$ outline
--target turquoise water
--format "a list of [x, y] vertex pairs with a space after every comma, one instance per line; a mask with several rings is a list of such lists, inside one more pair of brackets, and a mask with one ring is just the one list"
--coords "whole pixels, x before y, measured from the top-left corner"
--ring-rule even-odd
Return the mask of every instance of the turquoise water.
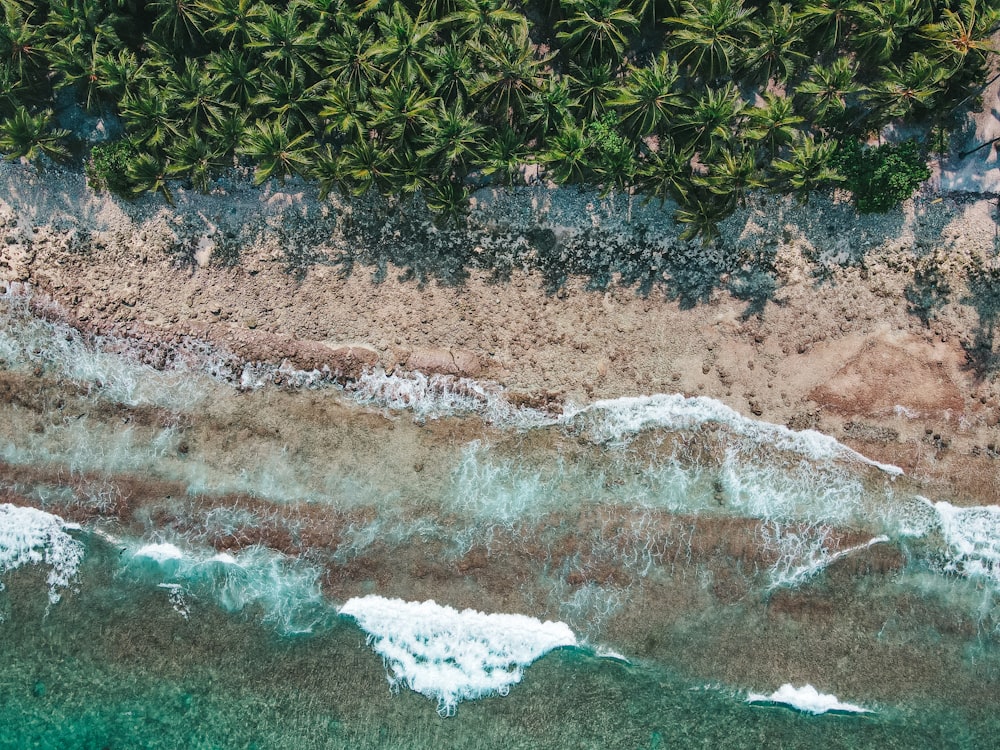
[[[0, 747], [518, 748], [817, 747], [991, 747], [999, 734], [1000, 508], [959, 509], [827, 438], [745, 420], [714, 401], [665, 395], [584, 405], [560, 415], [513, 408], [496, 388], [454, 380], [373, 376], [348, 392], [301, 373], [282, 374], [294, 387], [276, 388], [267, 368], [249, 369], [205, 348], [185, 344], [164, 372], [140, 365], [128, 342], [91, 342], [30, 312], [23, 294], [0, 297], [0, 582]], [[768, 695], [785, 683], [814, 688], [870, 712], [815, 715], [777, 704], [747, 704], [748, 693]], [[390, 599], [450, 606], [379, 623]], [[526, 616], [523, 621], [458, 613], [464, 609]], [[371, 617], [340, 615], [352, 601]]]

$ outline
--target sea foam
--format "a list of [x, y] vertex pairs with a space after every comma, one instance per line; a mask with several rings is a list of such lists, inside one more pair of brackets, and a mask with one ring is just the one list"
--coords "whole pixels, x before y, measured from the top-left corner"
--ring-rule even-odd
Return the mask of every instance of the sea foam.
[[488, 422], [502, 426], [530, 427], [557, 423], [558, 419], [552, 415], [540, 410], [517, 406], [508, 401], [501, 386], [467, 378], [438, 374], [427, 375], [418, 371], [401, 374], [388, 374], [380, 369], [364, 373], [349, 387], [353, 397], [359, 404], [398, 410], [409, 410], [418, 417], [433, 418], [464, 414], [476, 414]]
[[932, 505], [937, 513], [941, 532], [950, 549], [950, 556], [944, 567], [947, 572], [956, 572], [970, 577], [990, 580], [995, 585], [1000, 585], [1000, 505], [959, 508], [945, 502], [938, 502]]
[[768, 704], [775, 703], [789, 706], [806, 713], [817, 715], [829, 712], [850, 713], [871, 713], [870, 709], [853, 704], [842, 702], [833, 695], [821, 693], [809, 683], [798, 689], [791, 684], [787, 683], [769, 695], [749, 693], [746, 699], [748, 703], [755, 704], [763, 703]]
[[556, 648], [577, 645], [577, 638], [565, 623], [540, 620], [520, 614], [488, 614], [470, 609], [462, 611], [430, 601], [409, 602], [372, 595], [348, 600], [340, 609], [340, 614], [353, 618], [368, 635], [368, 643], [384, 660], [390, 685], [394, 691], [402, 685], [438, 701], [438, 713], [443, 716], [453, 716], [459, 702], [496, 694], [506, 695], [511, 686], [519, 682], [526, 667], [546, 653]]
[[250, 608], [261, 612], [263, 622], [271, 625], [284, 634], [307, 633], [328, 616], [329, 608], [319, 588], [317, 569], [262, 547], [249, 547], [235, 554], [185, 549], [168, 542], [137, 544], [102, 535], [111, 542], [123, 548], [122, 561], [125, 571], [130, 577], [168, 591], [171, 605], [185, 616], [189, 615], [188, 597], [212, 600], [227, 612], [241, 612]]
[[784, 426], [748, 418], [717, 400], [706, 397], [687, 397], [681, 394], [659, 394], [651, 396], [627, 397], [594, 402], [567, 415], [567, 419], [590, 418], [589, 432], [596, 442], [604, 444], [620, 442], [643, 431], [656, 428], [679, 429], [692, 429], [706, 423], [715, 423], [725, 427], [734, 434], [761, 443], [765, 443], [779, 450], [797, 453], [815, 461], [851, 460], [875, 467], [892, 476], [897, 476], [903, 473], [899, 467], [874, 461], [853, 450], [827, 435], [813, 430], [796, 431]]
[[0, 573], [5, 573], [29, 564], [44, 564], [50, 566], [47, 582], [49, 586], [48, 599], [53, 604], [60, 600], [60, 589], [68, 587], [75, 578], [84, 554], [84, 545], [66, 532], [80, 529], [79, 525], [68, 523], [59, 517], [33, 508], [2, 504], [0, 508]]

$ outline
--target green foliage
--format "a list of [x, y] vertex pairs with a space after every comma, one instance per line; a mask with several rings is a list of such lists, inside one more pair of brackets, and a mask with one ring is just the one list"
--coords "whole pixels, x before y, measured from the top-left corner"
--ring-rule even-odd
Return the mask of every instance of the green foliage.
[[93, 147], [85, 167], [88, 186], [96, 190], [106, 190], [122, 197], [129, 197], [132, 193], [132, 183], [128, 175], [130, 166], [138, 156], [137, 150], [128, 139], [97, 144]]
[[616, 119], [610, 112], [600, 119], [589, 124], [587, 128], [587, 134], [590, 139], [590, 147], [593, 154], [593, 169], [607, 188], [616, 187], [624, 187], [631, 182], [636, 170], [636, 162], [633, 144], [617, 130]]
[[47, 111], [34, 116], [24, 107], [19, 107], [10, 118], [0, 123], [0, 153], [4, 153], [7, 159], [23, 158], [34, 162], [43, 155], [59, 161], [68, 158], [69, 154], [64, 142], [70, 134], [67, 130], [52, 127], [52, 113]]
[[[335, 188], [357, 193], [420, 194], [447, 220], [461, 220], [466, 193], [479, 181], [515, 185], [538, 163], [546, 180], [636, 192], [678, 204], [686, 235], [713, 239], [717, 222], [760, 185], [804, 199], [849, 173], [827, 157], [837, 140], [851, 142], [888, 124], [922, 128], [921, 141], [946, 142], [941, 122], [956, 123], [983, 80], [993, 48], [990, 35], [1000, 18], [1000, 0], [564, 0], [116, 0], [0, 1], [0, 151], [28, 158], [66, 155], [67, 135], [52, 126], [52, 115], [71, 98], [87, 109], [119, 118], [126, 139], [95, 148], [86, 171], [91, 184], [126, 196], [150, 189], [167, 194], [167, 181], [181, 179], [204, 191], [223, 168], [240, 162], [253, 170], [258, 182], [298, 175], [314, 181], [323, 196]], [[876, 210], [881, 200], [894, 202], [921, 180], [921, 168], [905, 151], [851, 172], [860, 210]]]
[[856, 207], [861, 213], [885, 213], [913, 195], [918, 186], [930, 177], [930, 171], [919, 146], [912, 140], [897, 144], [887, 144], [874, 148], [863, 145], [856, 139], [843, 144], [834, 161], [837, 171], [845, 177], [844, 185], [853, 195]]

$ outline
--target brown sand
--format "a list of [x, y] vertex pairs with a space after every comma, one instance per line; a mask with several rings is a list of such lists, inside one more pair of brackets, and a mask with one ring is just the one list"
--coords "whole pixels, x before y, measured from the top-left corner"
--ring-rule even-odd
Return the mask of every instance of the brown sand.
[[[957, 195], [920, 197], [887, 216], [858, 216], [844, 202], [815, 199], [803, 207], [785, 200], [758, 197], [723, 225], [728, 248], [775, 246], [779, 288], [760, 316], [743, 317], [748, 305], [722, 290], [692, 309], [683, 309], [656, 289], [647, 298], [613, 284], [607, 292], [586, 291], [583, 280], [572, 279], [559, 295], [548, 295], [538, 274], [515, 271], [509, 281], [497, 283], [476, 271], [460, 286], [401, 281], [391, 269], [385, 281], [374, 284], [368, 268], [343, 277], [332, 266], [305, 262], [289, 274], [287, 238], [313, 233], [334, 205], [317, 203], [309, 187], [293, 183], [256, 190], [237, 180], [207, 197], [180, 192], [175, 207], [154, 196], [132, 203], [89, 192], [80, 175], [4, 163], [0, 168], [0, 281], [24, 281], [62, 307], [68, 320], [81, 327], [161, 343], [189, 333], [226, 346], [249, 359], [289, 360], [300, 365], [328, 361], [350, 377], [361, 367], [408, 368], [464, 374], [498, 382], [514, 392], [577, 401], [660, 392], [710, 396], [758, 419], [826, 432], [876, 460], [892, 462], [926, 483], [928, 493], [966, 504], [1000, 501], [1000, 345], [994, 344], [989, 311], [1000, 305], [1000, 282], [969, 285], [969, 279], [1000, 279], [996, 266], [994, 203]], [[509, 194], [478, 193], [476, 212], [483, 225], [497, 219], [520, 229], [540, 223], [558, 232], [598, 225], [624, 233], [638, 220], [670, 234], [669, 212], [619, 196], [601, 200], [595, 194], [528, 188]], [[221, 262], [220, 226], [241, 228], [240, 259], [232, 266]], [[906, 289], [931, 292], [926, 324], [914, 311]], [[332, 229], [315, 243], [321, 255], [343, 241]], [[189, 264], [178, 264], [177, 247], [187, 248]]]

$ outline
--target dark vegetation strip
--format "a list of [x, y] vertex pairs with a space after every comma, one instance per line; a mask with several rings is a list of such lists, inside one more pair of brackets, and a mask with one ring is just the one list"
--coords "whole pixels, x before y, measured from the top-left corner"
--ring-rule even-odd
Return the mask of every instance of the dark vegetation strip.
[[[1000, 20], [1000, 0], [529, 0], [47, 0], [0, 0], [0, 151], [13, 158], [86, 158], [91, 184], [127, 196], [158, 190], [169, 198], [168, 181], [182, 179], [204, 192], [222, 170], [237, 165], [253, 166], [257, 182], [298, 174], [315, 180], [320, 192], [419, 194], [441, 222], [461, 221], [471, 188], [484, 183], [511, 185], [524, 182], [525, 165], [536, 165], [550, 181], [625, 190], [676, 203], [684, 238], [715, 239], [718, 225], [752, 190], [765, 187], [803, 199], [843, 182], [861, 211], [886, 210], [908, 196], [927, 175], [927, 152], [944, 150], [957, 113], [975, 99], [986, 77], [990, 35]], [[122, 136], [93, 146], [58, 124], [76, 104], [105, 118]], [[916, 133], [913, 144], [869, 149], [861, 144], [892, 123]]]

